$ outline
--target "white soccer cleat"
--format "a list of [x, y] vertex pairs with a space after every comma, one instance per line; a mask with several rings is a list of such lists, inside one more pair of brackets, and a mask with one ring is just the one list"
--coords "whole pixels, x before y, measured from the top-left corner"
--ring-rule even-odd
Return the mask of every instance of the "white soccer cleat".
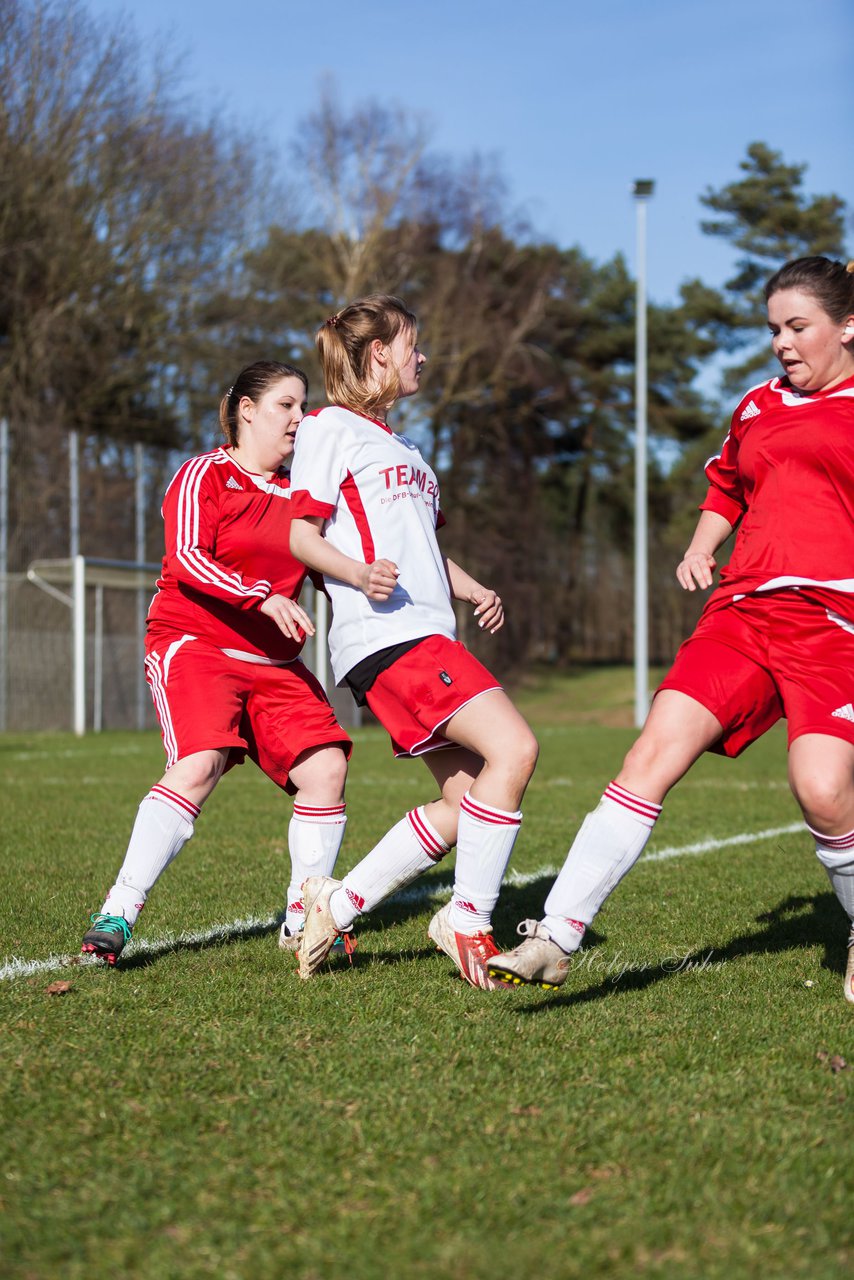
[[429, 936], [436, 946], [454, 962], [465, 981], [476, 988], [491, 990], [508, 986], [506, 982], [490, 976], [488, 966], [491, 958], [499, 953], [491, 931], [480, 932], [473, 935], [462, 934], [455, 930], [450, 918], [452, 903], [449, 903], [433, 916], [428, 927]]
[[302, 939], [302, 929], [292, 933], [283, 922], [280, 928], [278, 940], [278, 945], [281, 950], [288, 951], [294, 953], [298, 952], [300, 948]]
[[854, 924], [853, 922], [848, 941], [847, 962], [845, 976], [844, 994], [845, 998], [849, 1003], [854, 1004]]
[[489, 972], [494, 977], [515, 985], [526, 984], [535, 985], [546, 990], [556, 989], [565, 981], [571, 961], [571, 954], [564, 951], [551, 937], [543, 924], [539, 921], [525, 920], [518, 925], [517, 933], [524, 938], [523, 942], [509, 952], [495, 956], [489, 963]]
[[299, 977], [306, 980], [316, 973], [340, 939], [349, 959], [356, 945], [356, 941], [351, 929], [342, 930], [335, 921], [329, 905], [329, 900], [333, 892], [341, 886], [342, 882], [323, 875], [307, 878], [302, 887], [305, 917], [299, 949]]

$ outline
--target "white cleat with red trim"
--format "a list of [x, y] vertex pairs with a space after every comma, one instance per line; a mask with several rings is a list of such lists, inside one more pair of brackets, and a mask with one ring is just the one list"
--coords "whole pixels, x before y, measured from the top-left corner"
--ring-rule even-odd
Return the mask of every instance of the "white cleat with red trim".
[[356, 947], [356, 939], [351, 929], [341, 929], [337, 924], [331, 911], [329, 900], [333, 892], [341, 886], [341, 882], [330, 877], [316, 876], [307, 879], [302, 886], [305, 918], [298, 951], [300, 978], [306, 980], [315, 974], [333, 950], [343, 949], [352, 965], [352, 954]]
[[486, 990], [492, 990], [509, 986], [506, 982], [490, 976], [488, 966], [491, 958], [500, 954], [491, 931], [483, 931], [470, 935], [457, 932], [451, 921], [451, 902], [434, 915], [428, 927], [429, 936], [439, 950], [446, 954], [455, 964], [464, 980], [474, 987]]

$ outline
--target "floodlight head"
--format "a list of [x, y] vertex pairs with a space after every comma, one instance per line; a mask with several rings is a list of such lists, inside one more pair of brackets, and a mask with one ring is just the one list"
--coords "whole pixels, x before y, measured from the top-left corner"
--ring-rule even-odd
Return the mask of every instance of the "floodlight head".
[[632, 190], [632, 194], [637, 198], [648, 198], [652, 196], [654, 192], [655, 182], [651, 179], [641, 179], [633, 181]]

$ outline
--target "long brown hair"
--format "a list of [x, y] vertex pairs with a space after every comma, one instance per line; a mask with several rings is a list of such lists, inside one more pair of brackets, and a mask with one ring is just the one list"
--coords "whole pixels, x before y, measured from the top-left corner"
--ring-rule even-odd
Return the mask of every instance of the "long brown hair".
[[391, 366], [379, 386], [371, 377], [371, 345], [376, 340], [387, 346], [403, 331], [409, 332], [414, 346], [416, 339], [417, 319], [400, 298], [386, 294], [372, 294], [352, 302], [330, 317], [315, 335], [328, 398], [331, 402], [370, 415], [386, 409], [400, 394], [399, 372]]

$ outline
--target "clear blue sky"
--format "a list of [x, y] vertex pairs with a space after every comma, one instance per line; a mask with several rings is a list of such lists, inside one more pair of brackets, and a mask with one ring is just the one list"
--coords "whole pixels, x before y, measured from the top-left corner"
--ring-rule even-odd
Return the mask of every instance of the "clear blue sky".
[[[181, 56], [185, 94], [204, 114], [219, 111], [270, 140], [273, 158], [285, 155], [301, 118], [318, 104], [322, 77], [331, 76], [345, 109], [371, 97], [427, 116], [436, 150], [463, 155], [476, 150], [496, 157], [507, 182], [511, 204], [521, 208], [541, 236], [565, 246], [578, 245], [600, 263], [621, 250], [635, 269], [635, 215], [629, 188], [634, 178], [653, 177], [658, 185], [648, 212], [648, 283], [651, 298], [668, 302], [682, 280], [697, 274], [712, 284], [723, 281], [732, 259], [723, 246], [699, 233], [701, 191], [736, 179], [748, 142], [760, 140], [782, 152], [788, 163], [807, 163], [807, 191], [842, 195], [854, 212], [854, 2], [850, 0], [524, 0], [427, 0], [420, 4], [371, 0], [89, 0], [93, 14], [128, 15], [143, 41], [159, 34]], [[854, 227], [849, 226], [848, 249], [854, 253]]]

